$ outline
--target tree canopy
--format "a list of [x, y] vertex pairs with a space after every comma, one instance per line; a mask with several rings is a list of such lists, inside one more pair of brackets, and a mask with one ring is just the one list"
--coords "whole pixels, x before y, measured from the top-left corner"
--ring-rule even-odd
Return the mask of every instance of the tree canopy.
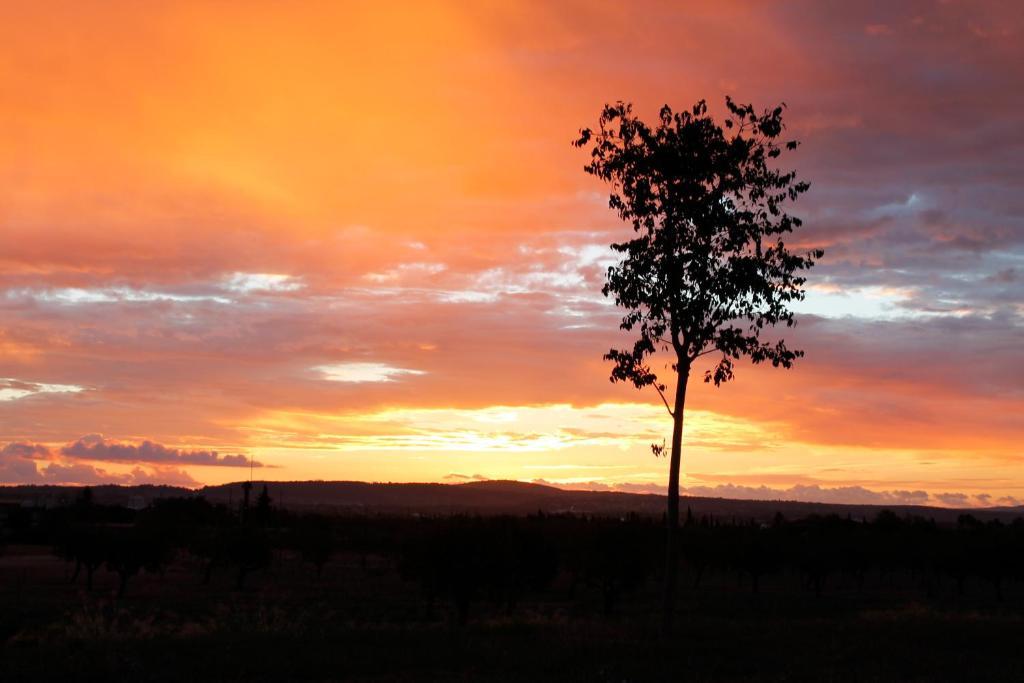
[[635, 115], [630, 104], [605, 105], [597, 130], [583, 129], [575, 143], [580, 148], [591, 144], [591, 158], [584, 171], [611, 184], [610, 206], [634, 228], [635, 238], [611, 246], [623, 259], [609, 270], [603, 292], [626, 310], [620, 328], [639, 332], [632, 349], [611, 349], [605, 357], [614, 362], [611, 381], [631, 381], [638, 389], [652, 384], [664, 396], [664, 387], [647, 359], [658, 350], [674, 352], [673, 371], [687, 370], [698, 357], [719, 352], [720, 358], [704, 379], [718, 385], [733, 378], [733, 362], [744, 356], [789, 368], [802, 351], [789, 348], [782, 339], [766, 341], [760, 335], [767, 326], [795, 324], [789, 304], [804, 298], [804, 272], [824, 253], [819, 248], [795, 253], [784, 240], [802, 221], [786, 212], [785, 205], [809, 189], [809, 183], [797, 179], [796, 172], [775, 169], [773, 163], [784, 151], [796, 149], [797, 141], [782, 142], [784, 105], [759, 113], [750, 105], [739, 105], [727, 97], [728, 117], [719, 125], [710, 114], [703, 99], [687, 111], [675, 112], [667, 105], [662, 108], [656, 126], [649, 126]]

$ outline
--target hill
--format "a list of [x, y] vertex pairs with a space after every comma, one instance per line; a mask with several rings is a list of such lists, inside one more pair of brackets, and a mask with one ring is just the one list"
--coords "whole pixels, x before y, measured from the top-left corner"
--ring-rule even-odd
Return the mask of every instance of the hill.
[[[664, 508], [664, 495], [616, 492], [566, 490], [544, 485], [512, 481], [485, 481], [454, 484], [418, 483], [374, 483], [351, 481], [254, 481], [253, 497], [266, 485], [275, 504], [292, 509], [342, 513], [407, 514], [492, 514], [570, 513], [596, 515], [621, 515], [631, 513], [660, 516]], [[983, 519], [1024, 517], [1023, 508], [956, 509], [921, 506], [885, 506], [812, 503], [778, 500], [757, 501], [683, 496], [682, 506], [696, 515], [710, 515], [723, 518], [770, 520], [779, 511], [788, 519], [831, 514], [858, 519], [871, 519], [884, 509], [931, 518], [943, 523], [954, 522], [964, 511]], [[243, 499], [243, 484], [238, 482], [193, 490], [169, 486], [92, 486], [95, 501], [141, 508], [156, 498], [203, 496], [214, 503], [235, 504]], [[80, 494], [80, 487], [48, 486], [15, 486], [0, 489], [0, 502], [40, 506], [53, 506], [72, 500]]]

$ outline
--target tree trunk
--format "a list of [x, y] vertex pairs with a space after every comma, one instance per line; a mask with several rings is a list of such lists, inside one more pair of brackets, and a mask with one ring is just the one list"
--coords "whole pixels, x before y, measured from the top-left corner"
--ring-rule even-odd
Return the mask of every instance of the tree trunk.
[[666, 636], [672, 632], [675, 604], [675, 592], [678, 564], [679, 489], [682, 437], [686, 390], [690, 366], [680, 363], [678, 372], [673, 412], [674, 420], [671, 450], [666, 523], [666, 562], [664, 582], [663, 613], [663, 631]]

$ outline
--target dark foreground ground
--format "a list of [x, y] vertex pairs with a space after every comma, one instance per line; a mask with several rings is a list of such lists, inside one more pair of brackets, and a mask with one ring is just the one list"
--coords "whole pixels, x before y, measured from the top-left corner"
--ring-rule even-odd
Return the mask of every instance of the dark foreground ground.
[[[9, 534], [0, 556], [0, 681], [334, 681], [478, 681], [1024, 681], [1024, 580], [1020, 577], [1024, 525], [963, 519], [953, 527], [888, 515], [869, 523], [837, 518], [751, 523], [689, 520], [684, 529], [676, 632], [671, 639], [660, 638], [661, 530], [657, 520], [571, 517], [495, 518], [334, 518], [268, 513], [263, 517], [193, 502], [162, 513], [81, 505], [43, 515]], [[86, 578], [83, 561], [95, 565], [91, 590]]]
[[173, 571], [163, 578], [142, 576], [130, 595], [116, 600], [114, 580], [98, 580], [92, 595], [68, 582], [68, 569], [56, 559], [30, 554], [6, 557], [0, 575], [5, 643], [0, 651], [0, 681], [53, 680], [224, 681], [333, 680], [398, 681], [414, 680], [701, 681], [920, 681], [1024, 681], [1024, 622], [1016, 595], [1016, 607], [998, 605], [981, 597], [924, 602], [897, 592], [870, 598], [839, 588], [820, 598], [801, 592], [764, 592], [756, 595], [721, 582], [682, 595], [678, 634], [667, 642], [657, 636], [654, 586], [633, 595], [612, 618], [603, 617], [596, 599], [573, 608], [543, 603], [524, 605], [511, 616], [482, 614], [461, 628], [441, 609], [435, 621], [424, 620], [419, 592], [386, 574], [364, 578], [356, 561], [335, 560], [318, 581], [305, 572], [279, 571], [240, 593], [229, 585], [200, 586], [191, 572]]

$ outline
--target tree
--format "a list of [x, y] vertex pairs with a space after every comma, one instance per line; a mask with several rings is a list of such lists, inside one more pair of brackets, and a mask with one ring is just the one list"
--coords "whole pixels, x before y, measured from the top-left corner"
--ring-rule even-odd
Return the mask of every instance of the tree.
[[265, 526], [270, 523], [272, 515], [272, 500], [269, 494], [268, 487], [264, 484], [258, 497], [254, 511], [254, 518], [258, 524]]
[[[759, 113], [750, 105], [739, 105], [726, 97], [727, 116], [719, 126], [701, 100], [690, 111], [675, 112], [666, 104], [653, 128], [638, 118], [626, 102], [603, 107], [598, 130], [582, 129], [574, 145], [590, 148], [591, 159], [583, 170], [611, 185], [609, 206], [634, 227], [634, 238], [610, 246], [622, 259], [608, 270], [603, 293], [626, 311], [619, 327], [638, 335], [631, 349], [611, 349], [604, 358], [614, 363], [610, 381], [629, 381], [638, 388], [655, 388], [673, 421], [669, 471], [664, 629], [671, 631], [677, 559], [680, 460], [687, 384], [693, 365], [705, 354], [720, 355], [703, 379], [717, 386], [733, 378], [734, 362], [742, 357], [787, 368], [803, 354], [779, 340], [761, 339], [766, 330], [781, 323], [791, 327], [795, 322], [789, 303], [804, 299], [804, 272], [824, 253], [818, 249], [795, 254], [783, 239], [802, 223], [783, 209], [810, 188], [807, 182], [797, 180], [795, 172], [778, 170], [773, 165], [784, 149], [795, 150], [797, 141], [781, 143], [783, 106]], [[651, 361], [665, 353], [676, 385], [672, 402]], [[656, 456], [664, 455], [665, 443], [651, 446]]]

